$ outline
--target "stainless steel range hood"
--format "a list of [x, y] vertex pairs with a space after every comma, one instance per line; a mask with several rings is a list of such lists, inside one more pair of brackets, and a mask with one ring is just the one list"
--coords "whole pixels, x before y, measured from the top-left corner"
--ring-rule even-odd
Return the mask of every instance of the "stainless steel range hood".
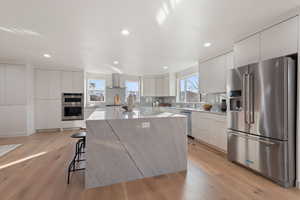
[[121, 78], [121, 74], [117, 73], [113, 73], [112, 76], [112, 88], [121, 88], [121, 84], [120, 80]]

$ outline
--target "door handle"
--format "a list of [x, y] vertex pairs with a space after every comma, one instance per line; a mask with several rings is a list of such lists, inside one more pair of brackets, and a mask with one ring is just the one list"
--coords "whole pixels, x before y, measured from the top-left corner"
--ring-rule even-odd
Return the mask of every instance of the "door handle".
[[253, 74], [249, 74], [248, 79], [248, 96], [249, 116], [250, 124], [254, 124], [254, 78]]
[[246, 139], [253, 140], [259, 142], [264, 143], [268, 145], [275, 145], [276, 143], [264, 140], [249, 136], [238, 134], [234, 132], [228, 132], [228, 133], [237, 137], [240, 137]]
[[242, 82], [242, 89], [243, 103], [244, 117], [244, 121], [247, 125], [248, 123], [248, 113], [247, 115], [248, 111], [246, 110], [248, 110], [247, 95], [248, 97], [247, 90], [247, 86], [246, 88], [247, 80], [246, 82], [248, 74], [244, 73], [243, 75]]

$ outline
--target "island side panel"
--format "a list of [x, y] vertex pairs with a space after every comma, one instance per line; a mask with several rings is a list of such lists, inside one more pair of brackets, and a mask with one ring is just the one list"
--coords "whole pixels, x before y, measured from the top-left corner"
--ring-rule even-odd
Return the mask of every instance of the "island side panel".
[[[186, 118], [182, 117], [172, 117], [168, 118], [133, 119], [127, 120], [122, 119], [110, 120], [93, 120], [87, 121], [88, 134], [87, 135], [87, 162], [85, 179], [87, 188], [91, 188], [96, 187], [148, 177], [177, 172], [186, 170], [187, 166], [187, 148], [186, 125]], [[146, 126], [149, 122], [149, 127]]]
[[117, 137], [116, 137], [108, 123], [104, 120], [87, 120], [87, 129], [88, 129], [86, 141], [86, 161], [85, 180], [85, 184], [86, 188], [91, 188], [103, 186], [125, 181], [138, 179], [143, 177], [139, 170], [138, 170], [121, 143]]
[[118, 136], [121, 142], [122, 142], [130, 156], [134, 161], [137, 167], [141, 172], [144, 177], [150, 177], [164, 174], [173, 173], [186, 170], [187, 168], [187, 147], [186, 124], [186, 118], [180, 117], [173, 117], [169, 118], [160, 118], [138, 119], [128, 121], [126, 120], [109, 120], [109, 122]]

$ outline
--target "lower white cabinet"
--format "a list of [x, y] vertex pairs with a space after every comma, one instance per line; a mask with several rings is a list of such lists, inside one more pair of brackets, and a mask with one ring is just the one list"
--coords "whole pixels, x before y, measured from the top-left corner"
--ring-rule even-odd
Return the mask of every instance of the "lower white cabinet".
[[214, 146], [226, 152], [227, 152], [227, 125], [226, 116], [212, 114], [208, 113], [198, 112], [192, 112], [192, 136], [197, 139], [206, 143]]
[[36, 100], [35, 113], [35, 121], [36, 129], [49, 129], [60, 128], [61, 126], [61, 100]]
[[22, 136], [27, 135], [27, 107], [24, 105], [11, 105], [7, 106], [0, 106], [0, 137], [9, 137]]

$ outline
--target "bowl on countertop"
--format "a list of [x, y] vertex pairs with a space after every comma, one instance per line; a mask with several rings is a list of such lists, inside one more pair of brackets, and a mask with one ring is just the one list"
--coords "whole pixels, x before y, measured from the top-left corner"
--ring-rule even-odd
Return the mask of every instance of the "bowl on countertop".
[[205, 104], [204, 103], [203, 108], [205, 111], [210, 111], [212, 109], [212, 105], [210, 104]]

